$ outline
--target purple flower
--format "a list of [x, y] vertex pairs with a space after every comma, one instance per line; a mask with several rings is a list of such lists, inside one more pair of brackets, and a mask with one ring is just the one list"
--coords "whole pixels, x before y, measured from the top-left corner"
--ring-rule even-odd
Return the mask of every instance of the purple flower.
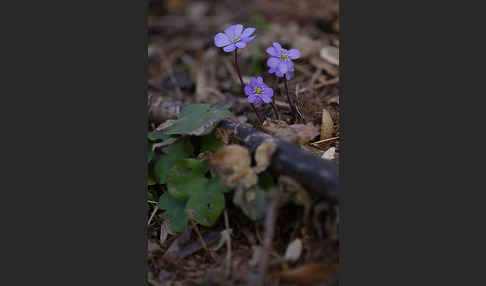
[[263, 103], [261, 102], [269, 103], [272, 101], [271, 97], [273, 96], [273, 92], [272, 88], [271, 88], [264, 83], [262, 77], [251, 77], [250, 80], [250, 84], [245, 86], [245, 93], [248, 97], [246, 102], [257, 104]]
[[282, 77], [285, 75], [287, 80], [290, 80], [290, 73], [294, 71], [294, 65], [292, 60], [298, 59], [301, 55], [300, 51], [296, 49], [292, 49], [288, 50], [282, 48], [280, 44], [276, 42], [274, 42], [271, 47], [267, 47], [266, 51], [271, 57], [267, 61], [267, 66], [270, 68], [268, 72], [271, 74], [275, 73], [276, 77]]
[[246, 28], [243, 32], [243, 27], [240, 23], [236, 25], [233, 25], [224, 30], [224, 33], [218, 33], [214, 38], [214, 42], [217, 47], [223, 47], [224, 52], [232, 52], [237, 48], [241, 49], [245, 48], [246, 44], [252, 41], [256, 36], [251, 36], [256, 29], [254, 28]]

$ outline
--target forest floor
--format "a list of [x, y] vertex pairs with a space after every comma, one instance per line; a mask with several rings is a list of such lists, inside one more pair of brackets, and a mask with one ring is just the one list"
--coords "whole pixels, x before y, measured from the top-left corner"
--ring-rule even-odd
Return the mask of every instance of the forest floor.
[[[299, 147], [325, 160], [339, 164], [339, 0], [288, 1], [283, 0], [247, 1], [226, 1], [152, 0], [149, 6], [148, 30], [149, 35], [148, 50], [149, 65], [148, 76], [148, 92], [150, 96], [185, 104], [206, 103], [211, 105], [232, 103], [230, 110], [236, 121], [261, 129], [259, 121], [241, 93], [240, 81], [233, 65], [233, 53], [225, 53], [214, 45], [214, 36], [234, 23], [256, 28], [256, 38], [245, 48], [238, 51], [241, 71], [245, 83], [253, 76], [262, 76], [265, 82], [276, 91], [275, 100], [282, 124], [308, 124], [320, 131]], [[228, 198], [224, 213], [212, 227], [190, 225], [184, 233], [172, 233], [167, 227], [167, 221], [159, 216], [164, 211], [157, 208], [157, 200], [165, 189], [152, 187], [153, 198], [149, 198], [148, 251], [148, 285], [264, 285], [324, 285], [333, 286], [339, 283], [339, 206], [313, 197], [309, 204], [280, 203], [274, 208], [266, 205], [266, 212], [275, 211], [275, 219], [272, 223], [272, 244], [270, 249], [264, 244], [269, 231], [265, 220], [251, 220]], [[301, 57], [295, 61], [295, 71], [288, 85], [290, 97], [297, 107], [298, 117], [294, 118], [285, 95], [283, 82], [267, 72], [266, 61], [269, 57], [264, 50], [275, 42], [280, 42], [286, 49], [295, 48], [301, 51]], [[277, 119], [271, 105], [257, 105], [259, 113], [266, 119]], [[228, 241], [223, 239], [229, 230], [232, 251], [228, 252]], [[150, 132], [159, 126], [154, 122], [149, 122]], [[268, 260], [261, 261], [261, 253], [267, 251]], [[205, 240], [209, 253], [200, 242], [200, 236]], [[261, 277], [262, 263], [265, 263], [265, 276]]]

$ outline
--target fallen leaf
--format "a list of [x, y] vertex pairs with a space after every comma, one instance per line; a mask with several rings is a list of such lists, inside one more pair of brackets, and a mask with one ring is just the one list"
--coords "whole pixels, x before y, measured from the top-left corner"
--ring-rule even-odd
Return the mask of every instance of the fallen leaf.
[[266, 140], [262, 143], [256, 148], [254, 158], [255, 156], [256, 166], [254, 167], [254, 171], [258, 174], [266, 170], [270, 164], [271, 160], [271, 159], [277, 148], [276, 144], [273, 140], [269, 139], [267, 140]]
[[323, 108], [322, 113], [321, 130], [320, 139], [323, 140], [330, 138], [331, 138], [334, 132], [334, 124], [330, 112]]
[[297, 136], [297, 143], [298, 145], [302, 145], [306, 144], [311, 140], [316, 137], [319, 133], [319, 131], [317, 127], [315, 127], [312, 123], [308, 123], [306, 124], [296, 124], [290, 125], [290, 128], [294, 131]]
[[301, 239], [297, 238], [289, 244], [287, 248], [284, 256], [285, 260], [289, 261], [294, 262], [298, 260], [302, 252], [302, 248], [303, 248]]
[[291, 129], [288, 124], [284, 121], [267, 119], [262, 125], [262, 127], [263, 131], [276, 137], [285, 141], [296, 144], [298, 140], [297, 135], [294, 130]]
[[320, 54], [321, 58], [334, 65], [339, 66], [339, 51], [336, 47], [330, 46], [325, 46], [320, 50]]
[[324, 154], [323, 154], [321, 158], [327, 160], [333, 160], [335, 159], [335, 155], [336, 151], [335, 153], [336, 148], [334, 147], [329, 148]]
[[280, 120], [274, 120], [268, 119], [262, 124], [262, 128], [265, 132], [285, 141], [299, 145], [303, 145], [307, 143], [319, 134], [318, 128], [311, 123], [303, 124], [297, 124], [289, 125], [285, 122]]

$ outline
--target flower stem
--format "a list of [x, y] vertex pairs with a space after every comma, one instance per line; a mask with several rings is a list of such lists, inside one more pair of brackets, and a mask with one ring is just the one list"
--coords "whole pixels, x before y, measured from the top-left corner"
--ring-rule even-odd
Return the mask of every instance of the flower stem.
[[275, 93], [273, 97], [272, 96], [272, 101], [271, 105], [276, 115], [277, 120], [280, 120], [279, 111], [275, 103], [276, 101], [276, 95], [279, 94], [278, 79], [277, 77], [276, 85], [274, 81], [274, 91]]
[[287, 79], [285, 79], [284, 82], [286, 93], [286, 94], [288, 101], [290, 109], [294, 118], [295, 121], [297, 117], [296, 116], [291, 100], [289, 94], [288, 88]]
[[[241, 74], [238, 64], [237, 49], [235, 49], [235, 54], [234, 52], [235, 58], [235, 67], [240, 80], [242, 94], [245, 96], [244, 87], [244, 85]], [[263, 124], [263, 122], [256, 108], [253, 103], [250, 103], [250, 104], [254, 111], [261, 125]]]
[[[273, 100], [273, 102], [270, 103], [276, 116], [276, 119], [279, 120], [280, 118], [279, 119], [279, 114]], [[274, 97], [272, 98], [274, 99]]]

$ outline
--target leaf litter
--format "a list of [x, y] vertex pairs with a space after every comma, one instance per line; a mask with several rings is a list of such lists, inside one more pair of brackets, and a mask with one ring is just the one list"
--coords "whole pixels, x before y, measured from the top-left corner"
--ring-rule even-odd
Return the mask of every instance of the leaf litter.
[[[269, 106], [258, 106], [259, 111], [266, 120], [262, 130], [276, 137], [309, 150], [317, 156], [335, 161], [339, 158], [339, 33], [338, 1], [330, 0], [320, 1], [314, 0], [292, 3], [277, 1], [248, 2], [241, 11], [236, 2], [170, 0], [161, 5], [158, 1], [149, 1], [149, 96], [148, 107], [150, 132], [148, 161], [155, 165], [148, 178], [150, 199], [158, 202], [159, 212], [148, 227], [149, 263], [148, 283], [154, 285], [256, 285], [262, 281], [259, 272], [261, 252], [268, 251], [268, 274], [263, 279], [266, 285], [276, 285], [280, 279], [282, 285], [309, 285], [322, 283], [338, 285], [339, 240], [332, 208], [315, 200], [309, 192], [293, 179], [273, 173], [269, 167], [277, 150], [271, 139], [263, 143], [252, 153], [224, 129], [217, 127], [221, 120], [230, 118], [257, 127], [259, 122], [240, 94], [239, 80], [231, 61], [231, 56], [222, 55], [210, 42], [221, 26], [240, 22], [257, 28], [257, 37], [249, 47], [240, 52], [243, 78], [260, 75], [277, 93], [275, 102], [280, 114], [280, 121]], [[274, 41], [299, 49], [303, 55], [295, 64], [295, 77], [288, 82], [290, 95], [297, 103], [306, 123], [294, 121], [286, 100], [282, 82], [273, 82], [264, 69], [266, 58], [264, 49]], [[280, 196], [271, 250], [262, 246], [269, 200], [268, 191], [277, 185]], [[188, 209], [215, 261], [206, 254], [186, 213]], [[231, 257], [230, 274], [226, 273], [227, 241], [231, 236]], [[227, 210], [231, 229], [227, 229], [220, 215], [223, 209]], [[149, 215], [155, 206], [150, 205]]]

